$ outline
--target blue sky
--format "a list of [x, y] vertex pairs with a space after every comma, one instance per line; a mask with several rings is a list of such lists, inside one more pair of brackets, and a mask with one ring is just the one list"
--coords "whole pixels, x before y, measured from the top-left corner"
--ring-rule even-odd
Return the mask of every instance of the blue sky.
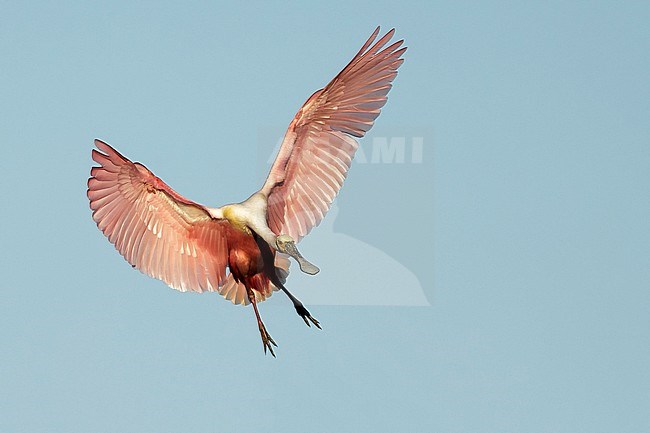
[[[290, 5], [145, 2], [0, 2], [0, 177], [3, 189], [0, 325], [0, 430], [4, 432], [398, 432], [645, 432], [650, 430], [650, 229], [650, 30], [650, 8], [645, 2], [389, 2], [335, 2]], [[323, 331], [306, 328], [284, 296], [275, 295], [260, 307], [268, 329], [278, 344], [278, 358], [264, 357], [251, 308], [235, 307], [214, 294], [181, 294], [131, 269], [94, 226], [85, 194], [93, 138], [103, 138], [131, 158], [142, 162], [182, 194], [211, 206], [242, 200], [262, 184], [270, 152], [302, 102], [346, 64], [376, 26], [394, 27], [409, 47], [385, 109], [362, 146], [368, 160], [355, 162], [337, 203], [338, 213], [303, 243], [302, 252], [324, 270], [316, 278], [292, 273], [288, 284], [323, 325]], [[390, 158], [372, 164], [372, 153], [384, 141], [403, 140], [407, 155], [402, 163]], [[394, 294], [416, 296], [430, 306], [398, 306]], [[421, 159], [408, 158], [419, 139], [422, 144]]]

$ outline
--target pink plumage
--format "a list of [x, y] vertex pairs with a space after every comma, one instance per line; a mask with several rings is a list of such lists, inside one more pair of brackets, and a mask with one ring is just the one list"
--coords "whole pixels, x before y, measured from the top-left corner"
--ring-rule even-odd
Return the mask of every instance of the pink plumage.
[[286, 133], [278, 155], [262, 190], [269, 193], [269, 226], [276, 234], [285, 233], [296, 239], [302, 238], [321, 222], [341, 187], [359, 144], [354, 137], [363, 137], [373, 124], [387, 100], [387, 94], [403, 60], [400, 56], [406, 51], [401, 40], [383, 49], [394, 34], [393, 29], [371, 46], [380, 31], [378, 27], [349, 64], [323, 89], [317, 91], [305, 102], [292, 121]]
[[290, 124], [276, 159], [262, 188], [245, 201], [216, 208], [200, 205], [180, 195], [141, 164], [132, 162], [103, 141], [96, 140], [91, 158], [100, 165], [92, 168], [87, 193], [95, 222], [107, 238], [132, 266], [178, 290], [199, 292], [217, 291], [236, 304], [253, 304], [265, 351], [276, 346], [261, 320], [257, 304], [279, 289], [285, 292], [304, 321], [320, 328], [319, 323], [284, 286], [289, 266], [288, 256], [294, 257], [304, 272], [315, 274], [319, 270], [298, 252], [296, 243], [322, 221], [343, 184], [358, 146], [357, 140], [371, 128], [385, 103], [405, 51], [401, 40], [387, 46], [394, 33], [392, 29], [376, 42], [378, 27], [348, 65], [326, 86], [313, 94], [302, 106]]

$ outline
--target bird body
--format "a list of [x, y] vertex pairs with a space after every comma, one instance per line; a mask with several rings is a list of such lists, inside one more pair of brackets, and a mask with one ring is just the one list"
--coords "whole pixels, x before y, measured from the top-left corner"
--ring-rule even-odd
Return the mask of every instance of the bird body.
[[213, 208], [198, 204], [180, 195], [143, 165], [129, 160], [103, 141], [96, 139], [91, 158], [100, 165], [91, 169], [87, 192], [94, 219], [101, 231], [132, 266], [178, 290], [199, 292], [215, 291], [237, 304], [253, 304], [265, 352], [276, 346], [260, 318], [257, 303], [266, 299], [276, 290], [281, 290], [290, 298], [297, 312], [308, 325], [320, 326], [303, 305], [284, 285], [289, 269], [289, 256], [296, 260], [303, 272], [314, 275], [320, 270], [300, 254], [295, 244], [321, 222], [342, 185], [361, 137], [371, 128], [385, 102], [405, 50], [400, 40], [385, 48], [394, 33], [393, 29], [373, 44], [379, 32], [378, 27], [350, 63], [324, 88], [314, 93], [302, 106], [290, 124], [275, 161], [262, 188], [242, 202]]

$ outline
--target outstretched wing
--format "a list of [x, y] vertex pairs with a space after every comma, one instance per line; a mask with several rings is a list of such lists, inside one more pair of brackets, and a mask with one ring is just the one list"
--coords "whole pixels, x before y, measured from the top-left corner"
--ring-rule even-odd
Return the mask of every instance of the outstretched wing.
[[95, 139], [95, 145], [100, 151], [93, 149], [91, 158], [101, 166], [92, 168], [87, 192], [94, 219], [99, 228], [130, 264], [149, 276], [161, 280], [173, 288], [182, 291], [218, 291], [226, 278], [227, 254], [226, 221], [212, 218], [206, 208], [182, 197], [141, 164], [131, 162], [106, 143]]
[[324, 88], [316, 92], [306, 101], [290, 124], [269, 175], [261, 191], [268, 196], [268, 225], [277, 234], [287, 234], [298, 240], [310, 232], [312, 228], [320, 223], [341, 187], [358, 146], [356, 138], [363, 137], [372, 126], [387, 98], [391, 85], [403, 60], [401, 56], [407, 48], [400, 48], [404, 40], [397, 41], [384, 49], [394, 34], [394, 28], [372, 45], [380, 31], [378, 27], [349, 64]]

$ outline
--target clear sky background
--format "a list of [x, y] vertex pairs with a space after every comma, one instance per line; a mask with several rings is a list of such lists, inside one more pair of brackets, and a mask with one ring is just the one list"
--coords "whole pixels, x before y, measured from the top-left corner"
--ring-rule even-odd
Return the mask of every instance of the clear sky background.
[[[1, 2], [0, 7], [0, 176], [2, 186], [0, 328], [0, 432], [506, 432], [650, 432], [650, 9], [647, 2], [328, 2], [276, 5], [205, 2]], [[361, 144], [369, 156], [375, 139], [423, 137], [422, 162], [355, 163], [338, 202], [338, 216], [328, 230], [395, 260], [395, 274], [375, 276], [374, 255], [353, 254], [342, 244], [306, 240], [302, 252], [324, 270], [314, 278], [293, 272], [288, 284], [298, 295], [328, 303], [326, 295], [365, 290], [370, 298], [378, 277], [399, 293], [419, 286], [430, 306], [415, 307], [358, 305], [356, 295], [332, 305], [308, 304], [324, 331], [306, 328], [285, 297], [277, 294], [260, 307], [268, 329], [278, 343], [277, 359], [264, 355], [251, 308], [235, 307], [215, 294], [182, 294], [131, 269], [94, 226], [85, 194], [93, 137], [103, 138], [131, 158], [143, 162], [179, 192], [199, 202], [214, 206], [243, 199], [259, 186], [275, 142], [304, 100], [327, 82], [348, 62], [377, 24], [394, 28], [410, 47], [388, 103], [371, 135]]]

